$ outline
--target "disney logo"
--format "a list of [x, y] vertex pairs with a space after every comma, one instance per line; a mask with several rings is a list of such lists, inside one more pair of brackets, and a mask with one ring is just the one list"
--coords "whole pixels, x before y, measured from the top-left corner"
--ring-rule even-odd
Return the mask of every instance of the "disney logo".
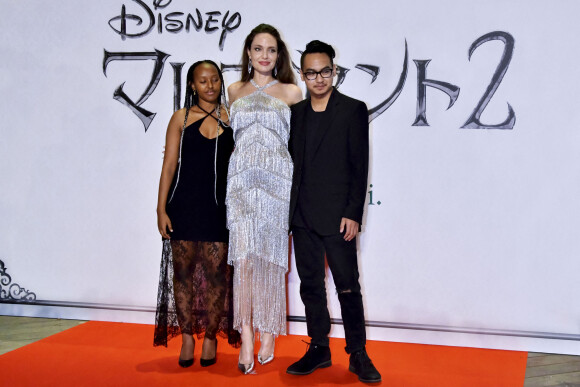
[[219, 42], [219, 48], [222, 52], [227, 34], [233, 32], [240, 26], [242, 18], [239, 12], [231, 12], [227, 10], [224, 14], [220, 11], [211, 11], [203, 13], [197, 8], [188, 12], [175, 11], [166, 13], [162, 12], [171, 4], [173, 0], [153, 0], [151, 7], [141, 0], [132, 0], [138, 7], [133, 11], [128, 12], [126, 4], [122, 4], [120, 14], [110, 19], [108, 23], [115, 33], [120, 35], [122, 40], [129, 38], [140, 38], [150, 33], [156, 28], [159, 35], [165, 32], [176, 34], [184, 31], [188, 33], [193, 29], [197, 32], [203, 30], [207, 34], [212, 34], [221, 30]]

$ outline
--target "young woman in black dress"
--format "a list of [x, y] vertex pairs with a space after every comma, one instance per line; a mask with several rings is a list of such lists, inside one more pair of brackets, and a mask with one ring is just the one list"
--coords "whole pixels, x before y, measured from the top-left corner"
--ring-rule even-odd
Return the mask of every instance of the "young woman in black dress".
[[230, 268], [227, 264], [228, 234], [226, 227], [226, 214], [225, 199], [228, 164], [234, 145], [232, 130], [229, 126], [227, 107], [222, 102], [224, 98], [223, 76], [217, 65], [213, 61], [205, 60], [194, 63], [189, 69], [187, 75], [185, 107], [175, 112], [168, 125], [165, 152], [159, 187], [157, 211], [158, 228], [163, 240], [163, 250], [157, 308], [154, 345], [167, 345], [167, 340], [181, 333], [182, 341], [179, 365], [186, 368], [193, 364], [195, 342], [193, 336], [204, 337], [200, 361], [201, 367], [215, 364], [218, 334], [227, 338], [230, 345], [239, 346], [240, 341], [239, 334], [232, 328], [231, 307], [232, 281]]

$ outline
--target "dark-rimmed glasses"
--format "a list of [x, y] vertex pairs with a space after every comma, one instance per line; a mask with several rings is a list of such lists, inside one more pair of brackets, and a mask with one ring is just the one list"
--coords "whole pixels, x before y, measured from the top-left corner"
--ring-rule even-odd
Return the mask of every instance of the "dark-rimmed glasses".
[[332, 77], [333, 73], [333, 69], [327, 67], [322, 69], [323, 70], [316, 72], [318, 71], [309, 70], [303, 73], [306, 79], [309, 80], [315, 80], [319, 74], [323, 78], [328, 78]]

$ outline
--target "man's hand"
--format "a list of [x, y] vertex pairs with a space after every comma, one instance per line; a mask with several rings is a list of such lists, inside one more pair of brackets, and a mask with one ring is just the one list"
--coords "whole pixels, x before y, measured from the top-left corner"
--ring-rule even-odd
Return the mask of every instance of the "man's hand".
[[354, 238], [355, 238], [358, 232], [359, 228], [359, 223], [353, 220], [346, 218], [343, 217], [341, 221], [340, 228], [340, 233], [343, 233], [345, 230], [344, 236], [344, 240], [346, 241], [350, 241]]

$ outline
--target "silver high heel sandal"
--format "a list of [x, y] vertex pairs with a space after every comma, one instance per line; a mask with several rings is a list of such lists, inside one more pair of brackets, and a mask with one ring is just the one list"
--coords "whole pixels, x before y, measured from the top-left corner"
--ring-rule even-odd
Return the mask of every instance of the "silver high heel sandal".
[[268, 357], [264, 359], [259, 351], [258, 356], [257, 354], [258, 362], [262, 365], [264, 365], [273, 361], [274, 360], [274, 356], [275, 340], [274, 336], [272, 335], [273, 344], [272, 348], [272, 352]]
[[252, 361], [252, 363], [248, 365], [238, 362], [238, 368], [242, 373], [246, 375], [251, 373], [253, 371], [254, 367], [254, 361]]
[[273, 353], [265, 359], [262, 359], [261, 353], [257, 355], [258, 361], [261, 365], [264, 365], [272, 361], [273, 361], [274, 357], [274, 353]]
[[[239, 355], [238, 362], [238, 368], [242, 373], [246, 375], [251, 373], [253, 371], [254, 367], [254, 362], [253, 353], [252, 355], [252, 362], [249, 364], [244, 364], [240, 362], [240, 357]], [[252, 340], [254, 343], [254, 339], [255, 337], [253, 334], [253, 338]], [[241, 354], [241, 349], [240, 351], [240, 356]], [[242, 344], [243, 346], [243, 342], [242, 340]]]

